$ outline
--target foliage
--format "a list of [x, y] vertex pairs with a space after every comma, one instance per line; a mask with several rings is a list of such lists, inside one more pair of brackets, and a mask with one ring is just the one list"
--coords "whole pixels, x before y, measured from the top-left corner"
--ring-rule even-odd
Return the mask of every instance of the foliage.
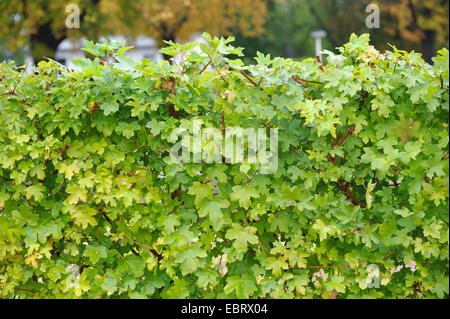
[[[310, 35], [311, 31], [322, 29], [327, 32], [327, 36], [322, 39], [323, 47], [328, 49], [340, 46], [347, 41], [351, 33], [370, 32], [372, 42], [379, 49], [389, 49], [388, 42], [409, 49], [419, 49], [419, 46], [412, 46], [398, 37], [394, 38], [383, 29], [386, 25], [392, 29], [397, 20], [392, 21], [392, 15], [383, 12], [380, 16], [382, 28], [368, 29], [365, 24], [367, 5], [374, 2], [369, 0], [345, 0], [339, 1], [317, 0], [285, 0], [281, 1], [273, 0], [268, 2], [269, 12], [264, 25], [265, 33], [258, 37], [248, 38], [238, 33], [236, 36], [238, 44], [246, 48], [247, 52], [253, 54], [258, 50], [263, 50], [264, 53], [278, 56], [291, 57], [310, 57], [315, 55], [315, 45], [314, 40]], [[386, 7], [383, 2], [379, 4], [382, 11]]]
[[157, 1], [140, 0], [129, 3], [117, 1], [113, 4], [109, 1], [100, 6], [100, 10], [106, 16], [115, 18], [110, 20], [109, 28], [117, 34], [129, 34], [140, 35], [144, 29], [158, 40], [173, 40], [178, 39], [186, 41], [196, 32], [207, 31], [213, 34], [226, 34], [233, 30], [238, 30], [247, 36], [253, 36], [262, 34], [264, 30], [262, 26], [265, 20], [267, 0], [234, 0], [230, 1], [214, 0], [207, 1], [173, 0]]
[[[309, 57], [314, 55], [314, 42], [309, 33], [316, 29], [324, 29], [328, 34], [323, 40], [323, 48], [334, 48], [346, 42], [350, 34], [354, 32], [359, 33], [366, 32], [370, 33], [372, 43], [380, 50], [390, 49], [388, 44], [393, 44], [406, 50], [414, 50], [424, 53], [424, 58], [428, 63], [432, 62], [431, 58], [436, 54], [436, 47], [446, 46], [448, 49], [448, 1], [438, 0], [384, 0], [380, 1], [362, 0], [343, 0], [339, 1], [319, 0], [273, 0], [268, 2], [269, 14], [264, 25], [265, 33], [261, 36], [250, 38], [237, 34], [237, 43], [243, 46], [253, 54], [257, 49], [273, 55], [289, 57]], [[366, 19], [369, 15], [366, 9], [369, 4], [375, 4], [379, 6], [380, 28], [369, 29], [366, 25]]]
[[386, 27], [385, 30], [395, 36], [398, 34], [412, 42], [419, 42], [427, 36], [426, 32], [433, 32], [433, 35], [439, 43], [448, 43], [449, 27], [448, 14], [449, 16], [449, 2], [441, 0], [428, 0], [424, 1], [412, 0], [397, 0], [395, 1], [388, 1], [386, 5], [386, 11], [398, 19], [398, 24], [395, 26]]
[[[255, 65], [244, 65], [239, 59], [243, 50], [230, 45], [233, 38], [219, 39], [204, 35], [210, 43], [174, 44], [163, 50], [167, 55], [185, 54], [179, 63], [136, 61], [122, 55], [125, 50], [119, 43], [86, 44], [86, 50], [97, 57], [93, 60], [85, 58], [74, 61], [80, 69], [74, 72], [53, 61], [41, 62], [31, 75], [15, 70], [13, 63], [0, 64], [0, 290], [2, 297], [40, 298], [229, 298], [448, 298], [449, 183], [448, 140], [449, 92], [448, 49], [440, 50], [431, 67], [418, 54], [393, 49], [382, 54], [369, 45], [369, 35], [355, 36], [335, 54], [330, 52], [325, 66], [310, 58], [301, 62], [257, 54]], [[179, 164], [170, 159], [169, 151], [176, 141], [170, 136], [174, 128], [183, 127], [192, 130], [192, 121], [202, 119], [205, 126], [226, 130], [231, 126], [279, 128], [279, 160], [276, 174], [259, 174], [256, 164], [201, 163]], [[381, 286], [368, 288], [368, 265], [378, 266]], [[77, 284], [72, 289], [70, 265], [81, 267]], [[196, 45], [200, 50], [188, 51]]]
[[[98, 11], [94, 0], [57, 1], [47, 0], [25, 0], [21, 1], [13, 0], [5, 0], [0, 2], [0, 36], [6, 43], [6, 48], [14, 52], [22, 48], [27, 45], [30, 45], [33, 57], [53, 57], [57, 46], [65, 37], [75, 36], [81, 33], [90, 36], [95, 36], [98, 28]], [[67, 5], [74, 4], [82, 6], [85, 12], [81, 29], [69, 29], [65, 26], [67, 14], [65, 11]]]
[[[315, 55], [315, 47], [314, 40], [310, 35], [311, 31], [320, 27], [315, 19], [305, 7], [305, 2], [297, 0], [272, 0], [267, 3], [268, 11], [264, 26], [265, 32], [259, 36], [249, 37], [244, 35], [239, 32], [235, 32], [236, 44], [245, 48], [246, 54], [243, 61], [250, 63], [257, 51], [262, 51], [263, 53], [290, 58], [297, 57], [310, 57]], [[328, 40], [333, 34], [323, 40], [328, 49]], [[345, 43], [348, 39], [349, 33], [347, 33], [346, 37], [340, 44]], [[339, 46], [332, 43], [329, 48]]]
[[[91, 39], [112, 35], [133, 36], [141, 35], [150, 36], [156, 39], [161, 47], [165, 46], [163, 40], [187, 40], [196, 32], [208, 32], [216, 34], [227, 34], [233, 31], [238, 31], [248, 36], [260, 35], [264, 31], [263, 26], [266, 15], [266, 0], [210, 0], [206, 1], [190, 0], [137, 0], [133, 1], [107, 0], [26, 0], [22, 1], [12, 0], [1, 0], [0, 5], [0, 37], [7, 39], [8, 48], [15, 50], [30, 42], [33, 56], [37, 60], [43, 57], [53, 57], [58, 44], [65, 38], [73, 38], [87, 37]], [[80, 7], [81, 19], [80, 28], [68, 29], [65, 24], [68, 14], [65, 10], [68, 4], [76, 4]]]

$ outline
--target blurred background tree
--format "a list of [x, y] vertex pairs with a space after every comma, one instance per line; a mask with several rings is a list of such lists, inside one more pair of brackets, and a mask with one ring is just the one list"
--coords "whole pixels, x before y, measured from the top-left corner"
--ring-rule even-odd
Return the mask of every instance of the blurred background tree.
[[[132, 36], [142, 35], [152, 37], [159, 43], [160, 47], [164, 46], [163, 40], [186, 40], [195, 32], [209, 32], [213, 34], [229, 34], [236, 31], [246, 36], [256, 36], [262, 34], [266, 13], [266, 0], [137, 0], [133, 1], [121, 0], [72, 0], [68, 1], [54, 0], [1, 0], [0, 5], [0, 38], [5, 43], [5, 47], [14, 52], [25, 45], [29, 44], [34, 61], [38, 61], [46, 57], [53, 57], [58, 46], [64, 39], [85, 37], [96, 40], [101, 36], [113, 35]], [[68, 4], [76, 4], [81, 9], [80, 28], [68, 29], [65, 24], [67, 15], [65, 11]]]
[[[67, 1], [45, 0], [2, 0], [0, 3], [0, 38], [5, 42], [5, 48], [15, 53], [26, 45], [30, 46], [30, 51], [35, 61], [39, 61], [46, 57], [53, 58], [58, 45], [62, 41], [68, 37], [75, 37], [83, 34], [89, 37], [96, 37], [101, 25], [98, 19], [99, 14], [98, 5], [99, 1], [93, 0], [77, 0]], [[68, 29], [65, 24], [67, 15], [65, 11], [67, 5], [72, 3], [76, 4], [83, 8], [82, 17], [83, 22], [80, 29]]]
[[229, 35], [237, 31], [244, 36], [253, 37], [263, 34], [264, 30], [263, 26], [267, 12], [266, 7], [267, 0], [165, 0], [158, 1], [137, 0], [133, 1], [102, 1], [100, 5], [100, 12], [107, 17], [115, 17], [110, 20], [109, 29], [107, 33], [126, 36], [149, 35], [156, 39], [160, 47], [164, 46], [163, 41], [186, 41], [196, 32], [206, 32], [218, 35]]
[[424, 55], [426, 61], [431, 62], [431, 58], [435, 55], [436, 49], [443, 45], [448, 47], [449, 25], [449, 0], [402, 0], [398, 1], [389, 1], [384, 10], [397, 20], [397, 25], [385, 26], [384, 30], [393, 37], [399, 36], [413, 44], [420, 44], [420, 50]]
[[[293, 57], [314, 56], [314, 41], [310, 36], [310, 32], [316, 29], [326, 30], [327, 34], [323, 44], [324, 48], [331, 50], [347, 41], [351, 33], [370, 33], [372, 42], [378, 49], [388, 49], [390, 43], [408, 51], [413, 50], [423, 53], [426, 60], [430, 62], [437, 49], [443, 46], [448, 47], [448, 32], [449, 0], [384, 0], [380, 1], [358, 0], [269, 0], [268, 7], [270, 12], [265, 24], [266, 35], [255, 38], [250, 38], [240, 34], [237, 35], [238, 44], [246, 48], [248, 53], [253, 56], [257, 50], [278, 56]], [[366, 28], [367, 6], [372, 3], [378, 5], [380, 9], [380, 28]]]
[[[320, 28], [327, 32], [327, 37], [323, 39], [323, 48], [331, 50], [347, 41], [351, 33], [370, 33], [373, 44], [381, 50], [390, 48], [388, 43], [409, 51], [414, 50], [422, 53], [429, 63], [437, 48], [444, 46], [448, 47], [448, 32], [449, 0], [381, 0], [377, 1], [363, 0], [133, 0], [0, 0], [0, 59], [2, 48], [20, 53], [25, 45], [29, 45], [34, 60], [38, 61], [45, 57], [53, 57], [60, 42], [67, 38], [75, 39], [83, 37], [98, 41], [101, 36], [112, 35], [121, 35], [128, 38], [140, 35], [152, 37], [157, 41], [160, 47], [164, 46], [163, 40], [182, 41], [188, 40], [193, 33], [205, 31], [215, 35], [236, 35], [237, 44], [246, 48], [247, 55], [254, 56], [259, 51], [277, 56], [296, 58], [311, 57], [315, 53], [314, 42], [309, 33]], [[64, 10], [68, 4], [77, 4], [81, 10], [81, 23], [79, 29], [68, 29], [65, 25], [67, 14]], [[367, 15], [366, 8], [372, 2], [380, 7], [380, 28], [368, 29], [365, 23]]]

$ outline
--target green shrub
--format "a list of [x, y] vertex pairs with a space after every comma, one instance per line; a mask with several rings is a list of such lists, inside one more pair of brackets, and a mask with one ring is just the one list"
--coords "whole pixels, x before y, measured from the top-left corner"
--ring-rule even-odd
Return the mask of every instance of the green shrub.
[[[353, 36], [337, 55], [328, 52], [327, 65], [310, 58], [300, 62], [258, 54], [255, 66], [241, 63], [242, 49], [230, 46], [233, 39], [212, 38], [205, 34], [210, 43], [173, 44], [163, 51], [169, 55], [185, 54], [174, 62], [136, 62], [122, 54], [128, 49], [115, 42], [96, 44], [87, 41], [85, 50], [97, 57], [93, 60], [82, 58], [74, 62], [80, 69], [74, 72], [53, 61], [41, 62], [31, 76], [10, 63], [0, 63], [0, 291], [2, 297], [82, 298], [337, 298], [448, 298], [449, 286], [449, 184], [448, 140], [449, 92], [448, 49], [440, 50], [431, 67], [418, 54], [396, 50], [382, 54], [369, 45], [369, 35]], [[192, 133], [193, 120], [202, 120], [203, 126], [225, 131], [232, 127], [278, 129], [278, 164], [275, 173], [263, 174], [258, 163], [234, 163], [220, 162], [178, 163], [168, 154], [177, 140], [172, 133], [175, 128], [185, 128]], [[211, 152], [211, 141], [203, 140], [202, 152]], [[73, 275], [76, 264], [81, 275]]]

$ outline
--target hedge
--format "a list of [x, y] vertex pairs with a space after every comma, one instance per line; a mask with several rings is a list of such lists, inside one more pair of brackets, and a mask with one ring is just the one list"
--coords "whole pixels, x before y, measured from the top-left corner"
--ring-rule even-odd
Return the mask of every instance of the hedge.
[[[0, 295], [4, 298], [420, 298], [448, 298], [449, 292], [449, 130], [449, 51], [440, 50], [430, 66], [417, 54], [396, 49], [382, 53], [369, 44], [369, 35], [353, 36], [336, 54], [328, 51], [322, 63], [319, 58], [295, 61], [257, 53], [256, 64], [246, 65], [239, 59], [244, 49], [232, 47], [233, 38], [213, 38], [205, 33], [208, 45], [196, 42], [184, 45], [171, 43], [162, 52], [175, 57], [172, 62], [143, 60], [137, 63], [124, 53], [130, 48], [114, 41], [97, 44], [87, 41], [84, 49], [96, 58], [73, 60], [78, 69], [74, 71], [52, 60], [41, 62], [30, 75], [10, 62], [0, 63]], [[193, 123], [201, 120], [202, 128], [214, 128], [225, 134], [232, 126], [278, 134], [277, 165], [273, 173], [262, 172], [262, 166], [245, 157], [242, 163], [223, 157], [214, 162], [207, 155], [219, 146], [217, 140], [202, 138], [202, 161], [180, 162], [169, 154], [179, 140], [172, 132], [181, 128], [193, 135]], [[194, 157], [199, 153], [184, 143]], [[244, 143], [247, 155], [249, 143]]]

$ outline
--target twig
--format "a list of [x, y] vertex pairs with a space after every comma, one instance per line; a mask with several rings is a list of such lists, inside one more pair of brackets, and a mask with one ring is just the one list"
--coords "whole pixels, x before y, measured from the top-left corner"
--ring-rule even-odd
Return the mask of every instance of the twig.
[[324, 68], [323, 67], [322, 62], [319, 56], [316, 56], [316, 60], [320, 65], [319, 64], [319, 69], [323, 72], [324, 72]]
[[317, 269], [326, 268], [348, 268], [349, 266], [350, 265], [342, 266], [330, 266], [324, 265], [326, 266], [322, 266], [318, 265], [320, 266], [306, 266], [306, 268], [313, 268]]
[[258, 86], [258, 84], [254, 81], [242, 70], [240, 70], [240, 72], [249, 82], [255, 86]]
[[299, 156], [302, 157], [300, 153], [299, 153], [291, 144], [289, 148], [293, 151]]
[[[402, 174], [401, 170], [391, 165], [390, 168], [391, 168], [399, 174], [402, 175]], [[427, 183], [430, 184], [431, 184], [431, 181], [426, 178], [427, 177], [422, 177], [422, 180]]]
[[34, 293], [39, 293], [39, 291], [32, 290], [28, 289], [18, 288], [13, 288], [16, 290], [24, 291]]
[[358, 228], [354, 230], [343, 234], [343, 238], [344, 237], [348, 235], [352, 234], [356, 232], [361, 232], [361, 227], [358, 227]]
[[218, 73], [227, 86], [229, 86], [228, 82], [226, 80], [218, 68], [216, 64], [213, 59], [209, 53], [207, 53], [208, 57], [209, 57], [211, 62]]
[[[269, 256], [269, 254], [267, 253], [259, 239], [258, 237], [258, 244], [261, 249], [265, 254], [267, 256]], [[245, 217], [244, 219], [246, 226], [250, 226], [249, 225], [247, 221]]]
[[60, 151], [61, 156], [62, 155], [67, 151], [71, 144], [66, 144], [64, 148], [61, 150]]
[[384, 257], [383, 256], [383, 260], [387, 259], [388, 258], [402, 250], [403, 250], [403, 247], [400, 248], [393, 252], [389, 254]]
[[[133, 243], [137, 245], [138, 245], [146, 250], [155, 257], [159, 260], [162, 259], [162, 255], [158, 254], [155, 250], [148, 247], [140, 243], [135, 241], [127, 236], [126, 235], [122, 230], [122, 232], [123, 236], [128, 240]], [[120, 216], [120, 220], [122, 221], [122, 216]]]
[[224, 113], [222, 110], [221, 117], [222, 133], [224, 136], [225, 134], [225, 129], [226, 131], [224, 117]]
[[11, 91], [6, 91], [8, 92], [0, 93], [0, 96], [5, 95], [16, 95], [16, 93]]
[[348, 136], [354, 131], [355, 127], [354, 123], [350, 128], [348, 128], [346, 132], [342, 138], [337, 144], [337, 146], [341, 146]]
[[[353, 125], [349, 128], [348, 128], [346, 132], [339, 142], [337, 142], [337, 138], [333, 138], [333, 148], [337, 146], [341, 146], [343, 143], [347, 138], [354, 130], [355, 129], [355, 125]], [[328, 160], [328, 161], [332, 161], [335, 166], [336, 164], [336, 156], [333, 156], [329, 155]]]
[[292, 78], [294, 81], [302, 85], [303, 87], [308, 88], [308, 85], [302, 81], [302, 80], [297, 77], [298, 76], [293, 75]]
[[368, 206], [365, 204], [360, 202], [352, 192], [349, 187], [348, 183], [341, 179], [339, 179], [336, 183], [343, 194], [346, 195], [347, 199], [355, 205], [357, 205], [361, 207], [361, 208], [365, 208]]
[[401, 170], [391, 165], [390, 168], [391, 168], [399, 174], [401, 175], [402, 174]]
[[199, 75], [203, 73], [211, 63], [211, 61], [209, 61], [202, 69], [199, 73]]
[[[312, 268], [316, 269], [327, 268], [334, 268], [341, 269], [350, 267], [350, 265], [342, 266], [336, 266], [322, 265], [318, 265], [316, 266], [305, 266], [305, 268]], [[388, 258], [397, 253], [403, 249], [403, 247], [398, 249], [392, 253], [389, 254], [382, 258], [384, 260]], [[367, 260], [368, 259], [362, 259], [357, 261], [360, 263]]]
[[319, 81], [310, 80], [302, 78], [300, 78], [301, 81], [309, 83], [319, 84], [323, 84], [323, 82]]
[[127, 236], [122, 232], [123, 236], [128, 240], [137, 245], [138, 245], [146, 250], [155, 257], [159, 260], [163, 257], [159, 254], [153, 249], [151, 249], [144, 245], [140, 243], [135, 241]]

